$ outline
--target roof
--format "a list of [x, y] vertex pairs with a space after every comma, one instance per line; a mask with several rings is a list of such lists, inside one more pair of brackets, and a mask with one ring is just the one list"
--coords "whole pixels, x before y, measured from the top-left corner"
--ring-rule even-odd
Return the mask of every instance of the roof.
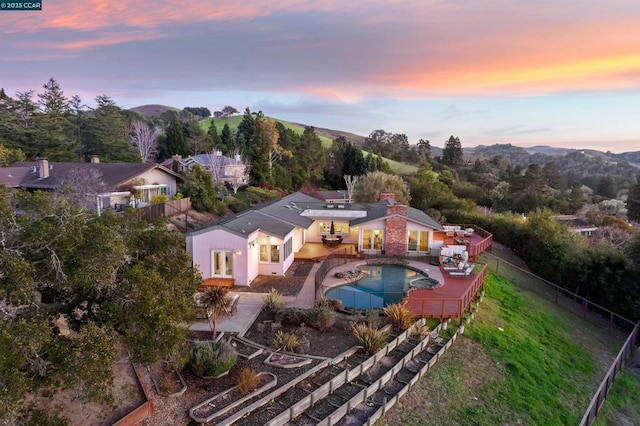
[[[199, 154], [190, 156], [179, 161], [181, 164], [186, 165], [195, 162], [202, 166], [207, 166], [210, 162], [210, 154]], [[218, 166], [239, 165], [245, 165], [240, 159], [233, 158], [220, 154], [214, 154], [219, 158], [219, 162]]]
[[[158, 169], [175, 177], [180, 178], [178, 174], [166, 168], [154, 163], [77, 163], [49, 162], [49, 178], [39, 179], [39, 162], [22, 162], [13, 164], [9, 167], [0, 168], [0, 183], [10, 186], [5, 181], [14, 185], [13, 187], [19, 187], [31, 189], [57, 189], [61, 182], [76, 170], [94, 170], [100, 173], [103, 185], [108, 188], [117, 187], [152, 169]], [[21, 179], [16, 185], [17, 178]]]
[[[297, 192], [277, 200], [262, 204], [254, 208], [222, 219], [218, 221], [187, 233], [187, 236], [195, 236], [216, 229], [222, 229], [240, 236], [248, 236], [257, 230], [283, 238], [296, 227], [309, 228], [316, 218], [348, 219], [353, 226], [387, 217], [387, 206], [395, 204], [392, 200], [388, 200], [376, 203], [344, 204], [328, 204], [308, 195]], [[420, 210], [408, 206], [408, 220], [439, 230], [443, 229], [442, 225]]]
[[561, 223], [566, 225], [569, 229], [597, 229], [597, 227], [576, 216], [572, 215], [557, 215], [551, 217]]
[[348, 194], [346, 191], [338, 190], [320, 190], [315, 192], [320, 196], [322, 200], [348, 200]]

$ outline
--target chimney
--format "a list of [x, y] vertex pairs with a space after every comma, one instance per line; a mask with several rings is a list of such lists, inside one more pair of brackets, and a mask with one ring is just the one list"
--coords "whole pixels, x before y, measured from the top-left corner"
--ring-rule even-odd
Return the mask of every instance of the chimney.
[[380, 196], [380, 201], [390, 200], [395, 201], [395, 194], [393, 193], [381, 193]]
[[38, 160], [39, 172], [39, 179], [45, 179], [49, 177], [49, 164], [48, 159], [44, 158]]
[[172, 159], [175, 161], [180, 162], [182, 160], [182, 156], [178, 154], [176, 154], [172, 156]]
[[90, 157], [90, 161], [92, 164], [96, 164], [100, 163], [100, 161], [99, 156], [95, 155], [93, 155]]

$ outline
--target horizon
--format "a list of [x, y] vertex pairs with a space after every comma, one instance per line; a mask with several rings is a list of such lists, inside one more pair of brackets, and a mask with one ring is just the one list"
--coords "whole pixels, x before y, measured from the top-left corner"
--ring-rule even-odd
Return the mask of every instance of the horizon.
[[545, 4], [486, 0], [465, 4], [444, 1], [394, 2], [371, 0], [362, 5], [337, 1], [289, 0], [276, 4], [262, 0], [248, 4], [222, 0], [213, 4], [186, 4], [172, 0], [129, 2], [115, 0], [107, 5], [99, 0], [82, 2], [42, 0], [42, 11], [0, 11], [1, 85], [9, 95], [32, 89], [38, 93], [49, 78], [56, 78], [67, 96], [79, 95], [85, 104], [92, 106], [96, 95], [106, 94], [124, 109], [147, 104], [171, 105], [178, 108], [207, 106], [212, 112], [230, 104], [242, 112], [247, 107], [284, 120], [368, 136], [375, 129], [407, 134], [412, 145], [425, 138], [435, 147], [442, 147], [451, 134], [460, 138], [463, 147], [509, 143], [518, 147], [546, 146], [620, 153], [640, 150], [640, 122], [634, 115], [640, 105], [640, 11], [633, 2], [584, 1], [578, 10], [572, 3]]

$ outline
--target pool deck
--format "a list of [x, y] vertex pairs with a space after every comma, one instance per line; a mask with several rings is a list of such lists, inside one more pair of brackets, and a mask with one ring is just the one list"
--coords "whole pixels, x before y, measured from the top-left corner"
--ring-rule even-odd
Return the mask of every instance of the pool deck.
[[[471, 302], [481, 288], [486, 274], [486, 266], [481, 271], [464, 276], [452, 276], [440, 267], [420, 262], [410, 260], [408, 265], [414, 268], [425, 272], [431, 277], [444, 284], [440, 287], [433, 289], [414, 288], [409, 291], [403, 302], [417, 317], [430, 318], [460, 318], [463, 312], [469, 310]], [[367, 263], [362, 260], [357, 260], [336, 267], [330, 270], [323, 282], [324, 290], [343, 285], [349, 284], [350, 280], [335, 277], [336, 272], [350, 271], [355, 269], [359, 266]]]

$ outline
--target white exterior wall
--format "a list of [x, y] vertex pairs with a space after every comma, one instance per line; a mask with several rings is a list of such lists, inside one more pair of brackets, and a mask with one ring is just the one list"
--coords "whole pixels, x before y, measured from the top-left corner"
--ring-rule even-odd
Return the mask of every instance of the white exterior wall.
[[[247, 238], [233, 234], [220, 229], [213, 229], [211, 231], [197, 235], [187, 237], [187, 250], [189, 250], [193, 261], [193, 267], [198, 269], [201, 272], [203, 280], [212, 276], [212, 262], [211, 255], [213, 251], [233, 251], [233, 276], [236, 285], [249, 285], [248, 266], [248, 255]], [[241, 254], [236, 254], [236, 251], [241, 252]]]
[[137, 176], [133, 179], [141, 178], [146, 180], [146, 184], [166, 184], [169, 189], [169, 196], [175, 195], [177, 189], [176, 178], [172, 175], [166, 172], [159, 169], [155, 168]]
[[295, 228], [293, 232], [293, 252], [296, 253], [300, 251], [306, 241], [305, 242], [306, 236], [306, 230], [303, 228]]
[[[314, 219], [314, 222], [309, 228], [306, 232], [306, 241], [311, 242], [322, 243], [322, 235], [327, 235], [328, 237], [329, 232], [319, 232], [319, 222], [331, 222], [332, 220], [335, 222], [349, 222], [349, 220], [333, 219]], [[350, 230], [349, 234], [340, 233], [336, 232], [336, 236], [337, 235], [343, 236], [343, 242], [348, 243], [354, 244], [358, 242], [358, 233], [357, 229], [350, 226]]]
[[[259, 251], [258, 254], [258, 269], [260, 275], [284, 275], [282, 260], [278, 263], [262, 262], [259, 259]], [[267, 237], [267, 235], [260, 233], [258, 240], [260, 245], [269, 245], [267, 246], [278, 244], [281, 248], [284, 241], [274, 236]], [[282, 247], [281, 252], [282, 254]]]

